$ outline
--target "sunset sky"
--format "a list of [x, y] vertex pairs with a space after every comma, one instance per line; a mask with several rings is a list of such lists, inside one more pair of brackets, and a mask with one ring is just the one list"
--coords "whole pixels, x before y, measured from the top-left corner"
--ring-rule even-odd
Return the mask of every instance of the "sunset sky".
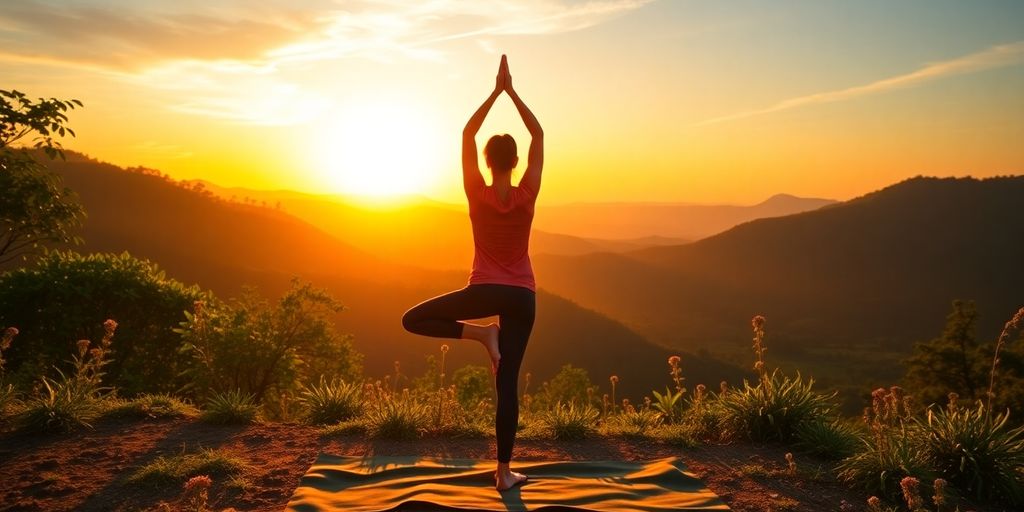
[[[70, 125], [79, 135], [64, 145], [117, 165], [154, 167], [182, 179], [206, 179], [222, 185], [380, 196], [416, 194], [447, 202], [462, 202], [458, 157], [462, 125], [493, 87], [500, 54], [508, 54], [514, 85], [545, 127], [547, 152], [542, 202], [605, 201], [670, 201], [751, 204], [779, 192], [844, 200], [918, 174], [986, 176], [1024, 172], [1024, 1], [872, 1], [734, 2], [667, 0], [381, 1], [17, 0], [0, 8], [0, 89], [18, 89], [34, 97], [79, 98], [86, 106], [72, 113]], [[492, 133], [511, 132], [525, 155], [528, 137], [508, 99], [502, 97], [481, 133], [481, 143]]]

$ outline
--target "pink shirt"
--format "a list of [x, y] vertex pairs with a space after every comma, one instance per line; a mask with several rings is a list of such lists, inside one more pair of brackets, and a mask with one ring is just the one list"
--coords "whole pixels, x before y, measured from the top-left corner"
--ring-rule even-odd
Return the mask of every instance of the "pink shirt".
[[469, 284], [501, 284], [519, 286], [536, 291], [536, 286], [528, 251], [529, 240], [536, 196], [536, 191], [521, 183], [519, 187], [511, 187], [505, 201], [501, 201], [496, 189], [485, 185], [481, 179], [478, 185], [471, 187], [467, 194], [474, 241], [474, 259]]

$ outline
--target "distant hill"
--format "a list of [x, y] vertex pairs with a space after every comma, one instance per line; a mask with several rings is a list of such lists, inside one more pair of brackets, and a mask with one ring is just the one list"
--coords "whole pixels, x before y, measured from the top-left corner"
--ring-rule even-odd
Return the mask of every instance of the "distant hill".
[[[244, 284], [257, 285], [266, 296], [276, 296], [285, 289], [292, 274], [326, 288], [348, 307], [337, 316], [338, 331], [354, 335], [356, 347], [366, 355], [366, 373], [374, 377], [392, 373], [394, 360], [401, 360], [404, 373], [418, 375], [424, 368], [424, 358], [447, 342], [452, 348], [447, 357], [453, 368], [467, 363], [484, 364], [486, 360], [480, 347], [469, 341], [430, 339], [405, 333], [400, 324], [401, 313], [419, 301], [466, 284], [467, 271], [439, 272], [397, 264], [358, 249], [323, 230], [282, 211], [220, 199], [196, 186], [185, 186], [152, 173], [132, 172], [69, 152], [67, 162], [53, 162], [49, 165], [63, 177], [66, 185], [77, 193], [89, 214], [81, 233], [86, 242], [81, 252], [125, 252], [157, 262], [170, 276], [187, 283], [197, 283], [224, 298], [237, 294]], [[522, 371], [533, 373], [536, 384], [551, 377], [566, 363], [587, 368], [596, 384], [606, 383], [609, 374], [618, 374], [622, 391], [637, 397], [668, 382], [666, 358], [676, 352], [655, 345], [617, 322], [543, 290], [538, 294], [539, 316]], [[736, 382], [743, 372], [739, 368], [683, 352], [684, 368], [697, 380], [711, 384], [723, 378]], [[375, 226], [357, 225], [364, 231]]]
[[684, 203], [581, 203], [548, 206], [538, 211], [535, 221], [535, 228], [551, 232], [566, 233], [588, 238], [623, 239], [657, 236], [689, 240], [697, 240], [723, 231], [744, 222], [760, 218], [775, 217], [817, 209], [836, 202], [828, 199], [802, 198], [786, 194], [777, 194], [762, 202], [751, 206], [690, 204]]
[[[316, 195], [284, 190], [272, 191], [220, 186], [206, 181], [196, 180], [187, 183], [198, 183], [218, 196], [230, 200], [278, 209], [312, 224], [358, 248], [390, 261], [419, 267], [443, 270], [464, 270], [470, 267], [473, 252], [471, 228], [465, 208], [420, 198], [399, 205], [365, 206], [335, 195]], [[687, 239], [658, 237], [635, 238], [630, 240], [612, 240], [596, 238], [586, 238], [534, 229], [531, 238], [531, 254], [579, 255], [597, 252], [626, 252], [654, 246], [685, 243]]]
[[939, 335], [953, 299], [976, 300], [981, 317], [978, 327], [983, 340], [994, 337], [1005, 322], [1024, 302], [1024, 177], [942, 179], [917, 177], [853, 200], [794, 215], [750, 221], [715, 236], [681, 246], [658, 247], [625, 254], [599, 254], [574, 257], [541, 256], [535, 262], [539, 280], [555, 293], [570, 294], [577, 301], [622, 321], [660, 344], [690, 351], [705, 346], [714, 353], [730, 352], [748, 357], [751, 315], [764, 314], [768, 318], [769, 356], [779, 359], [816, 361], [836, 372], [823, 377], [835, 379], [861, 369], [888, 378], [898, 376], [898, 355], [907, 353], [915, 342]]

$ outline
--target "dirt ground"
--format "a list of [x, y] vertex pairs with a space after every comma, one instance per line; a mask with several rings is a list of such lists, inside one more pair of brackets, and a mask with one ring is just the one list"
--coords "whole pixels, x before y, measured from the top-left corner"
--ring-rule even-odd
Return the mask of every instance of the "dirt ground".
[[[159, 456], [196, 451], [202, 448], [223, 448], [250, 464], [244, 475], [244, 485], [230, 485], [215, 478], [210, 493], [210, 506], [215, 510], [266, 511], [283, 509], [301, 478], [320, 452], [342, 455], [418, 455], [438, 457], [491, 459], [495, 452], [494, 439], [431, 438], [412, 441], [376, 440], [360, 436], [321, 436], [315, 427], [289, 423], [273, 423], [244, 426], [215, 426], [192, 419], [138, 420], [108, 420], [87, 429], [67, 434], [0, 433], [0, 511], [107, 511], [154, 510], [163, 502], [177, 510], [182, 492], [180, 484], [159, 488], [127, 483], [128, 476]], [[601, 438], [579, 441], [517, 440], [514, 460], [617, 460], [640, 461], [680, 455], [694, 472], [735, 511], [837, 511], [844, 499], [862, 511], [867, 496], [832, 480], [825, 462], [797, 455], [798, 473], [788, 473], [784, 448], [746, 444], [680, 448], [657, 442], [626, 439]]]

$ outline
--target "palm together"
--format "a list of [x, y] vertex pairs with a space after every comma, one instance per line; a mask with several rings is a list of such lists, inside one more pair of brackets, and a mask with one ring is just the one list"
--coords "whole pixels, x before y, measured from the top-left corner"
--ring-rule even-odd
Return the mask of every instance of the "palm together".
[[503, 91], [512, 94], [514, 91], [512, 85], [512, 80], [508, 65], [507, 56], [502, 55], [496, 80], [495, 93], [499, 93]]

